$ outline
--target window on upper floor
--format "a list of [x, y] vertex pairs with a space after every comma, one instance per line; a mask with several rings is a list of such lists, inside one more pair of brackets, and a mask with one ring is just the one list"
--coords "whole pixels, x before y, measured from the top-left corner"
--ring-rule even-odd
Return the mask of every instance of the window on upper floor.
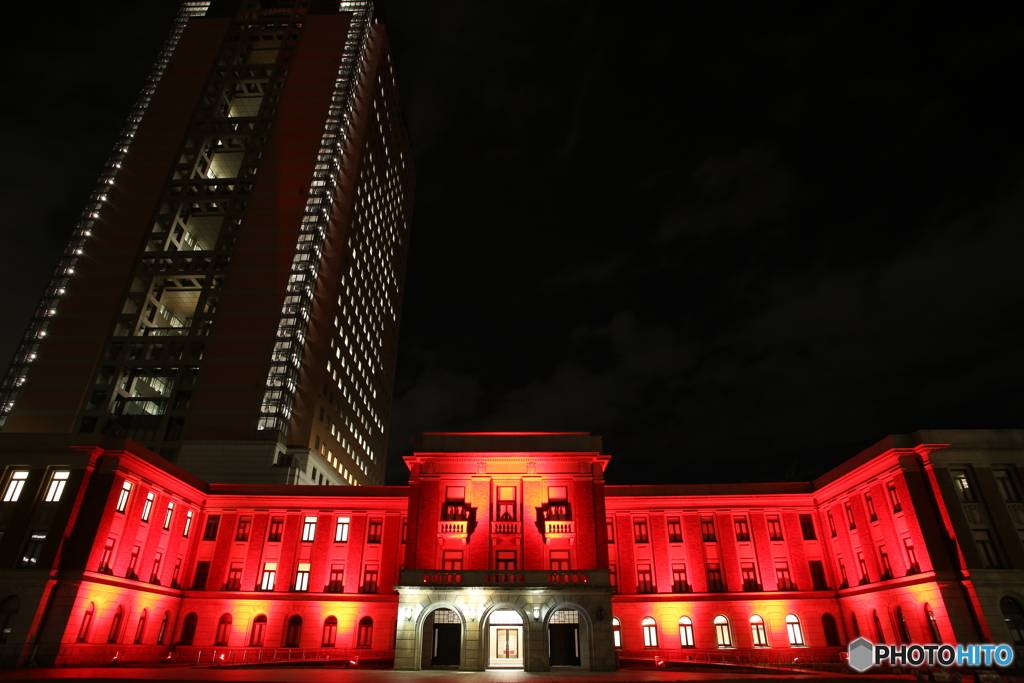
[[637, 592], [641, 594], [655, 593], [652, 570], [650, 564], [637, 564]]
[[778, 590], [783, 591], [794, 591], [798, 589], [792, 578], [788, 564], [788, 561], [776, 561], [775, 565]]
[[895, 482], [891, 482], [887, 484], [887, 489], [893, 513], [896, 513], [902, 511], [902, 506], [898, 494]]
[[363, 584], [360, 592], [368, 594], [376, 594], [378, 591], [378, 565], [366, 565]]
[[496, 551], [496, 557], [495, 555], [496, 568], [498, 571], [509, 572], [513, 572], [517, 571], [517, 552], [513, 550], [500, 551]]
[[667, 520], [668, 539], [670, 543], [679, 543], [683, 542], [683, 537], [680, 517], [669, 517]]
[[856, 529], [856, 523], [851, 504], [848, 501], [845, 505], [845, 512], [848, 525], [850, 530]]
[[133, 485], [132, 482], [124, 481], [116, 503], [115, 510], [122, 513], [125, 512]]
[[690, 588], [687, 579], [685, 563], [672, 564], [672, 580], [673, 584], [672, 591], [675, 593], [685, 593], [690, 591]]
[[70, 471], [55, 471], [51, 473], [51, 478], [44, 499], [45, 502], [58, 502], [61, 498], [70, 475]]
[[517, 488], [514, 486], [497, 486], [497, 504], [496, 517], [497, 521], [508, 522], [516, 521], [517, 517], [517, 507], [516, 500]]
[[220, 515], [209, 515], [207, 518], [206, 525], [204, 530], [203, 539], [205, 541], [215, 541], [218, 533], [220, 521]]
[[874, 504], [873, 499], [870, 493], [864, 493], [865, 504], [869, 515], [869, 521], [873, 522], [877, 521], [878, 517], [875, 508]]
[[606, 517], [606, 523], [607, 543], [615, 543], [614, 520], [612, 517]]
[[243, 568], [243, 562], [239, 561], [233, 561], [230, 566], [224, 586], [224, 591], [237, 591], [241, 589], [242, 574]]
[[194, 512], [191, 510], [187, 510], [185, 523], [182, 534], [184, 537], [188, 537], [190, 532], [194, 516]]
[[303, 542], [311, 542], [315, 540], [315, 536], [317, 521], [317, 516], [306, 516], [304, 519], [301, 540]]
[[959, 498], [963, 502], [976, 502], [977, 499], [967, 471], [964, 469], [949, 470], [953, 480], [954, 486]]
[[165, 512], [165, 516], [163, 524], [163, 529], [166, 530], [170, 529], [174, 509], [175, 505], [173, 502], [169, 502]]
[[544, 510], [544, 519], [552, 521], [567, 521], [571, 520], [571, 511], [568, 496], [568, 487], [564, 486], [548, 486], [548, 502]]
[[459, 550], [444, 550], [442, 560], [442, 569], [446, 571], [462, 571], [463, 567], [463, 551]]
[[235, 542], [244, 542], [249, 540], [253, 517], [250, 515], [246, 516], [240, 516], [236, 531]]
[[272, 517], [269, 524], [267, 540], [269, 542], [280, 542], [282, 538], [284, 522], [284, 517]]
[[647, 519], [642, 517], [633, 518], [634, 534], [634, 541], [637, 543], [648, 543], [649, 541], [648, 526]]
[[349, 533], [350, 519], [349, 517], [338, 517], [336, 523], [335, 542], [347, 542]]
[[38, 530], [30, 533], [21, 558], [20, 557], [19, 566], [25, 568], [32, 568], [38, 566], [38, 562], [47, 537], [47, 531], [43, 530]]
[[748, 523], [746, 517], [735, 517], [734, 522], [737, 541], [749, 541], [750, 537]]
[[263, 571], [261, 577], [261, 581], [259, 590], [266, 591], [273, 591], [276, 582], [277, 564], [276, 562], [269, 562], [264, 564]]
[[783, 541], [783, 531], [779, 516], [775, 515], [766, 517], [770, 540], [775, 541]]
[[835, 538], [837, 536], [837, 532], [833, 516], [830, 510], [827, 514], [827, 519], [829, 527], [831, 537]]
[[905, 552], [907, 557], [908, 575], [915, 574], [920, 572], [920, 567], [912, 539], [906, 536], [903, 541]]
[[816, 533], [812, 514], [800, 514], [799, 517], [802, 535], [804, 540], [816, 540]]
[[382, 537], [383, 519], [371, 519], [368, 526], [367, 543], [381, 543]]
[[708, 582], [708, 592], [718, 593], [721, 592], [726, 592], [726, 588], [721, 569], [720, 563], [715, 562], [713, 563], [707, 563], [706, 567]]
[[1015, 480], [1014, 472], [1008, 468], [1002, 469], [993, 469], [992, 472], [1003, 499], [1007, 502], [1011, 502], [1015, 503], [1021, 501], [1019, 489]]
[[328, 584], [326, 588], [326, 592], [335, 593], [341, 593], [344, 589], [344, 565], [338, 564], [332, 564]]
[[18, 501], [23, 490], [29, 474], [29, 470], [14, 470], [11, 474], [6, 487], [4, 491], [3, 502], [14, 502]]
[[148, 522], [152, 512], [152, 508], [155, 501], [155, 493], [151, 491], [147, 492], [141, 517], [141, 521]]
[[295, 582], [294, 590], [298, 592], [303, 592], [308, 591], [309, 579], [311, 564], [309, 563], [300, 563], [298, 565]]
[[700, 519], [702, 538], [704, 542], [714, 542], [716, 538], [714, 519], [712, 516], [702, 516]]
[[987, 569], [994, 568], [1002, 568], [1002, 562], [994, 544], [991, 532], [987, 530], [973, 530], [973, 535], [983, 567]]
[[741, 562], [741, 578], [743, 585], [743, 591], [748, 592], [754, 592], [762, 590], [757, 574], [756, 568], [754, 562]]
[[568, 550], [552, 550], [549, 555], [550, 571], [570, 571], [570, 554]]

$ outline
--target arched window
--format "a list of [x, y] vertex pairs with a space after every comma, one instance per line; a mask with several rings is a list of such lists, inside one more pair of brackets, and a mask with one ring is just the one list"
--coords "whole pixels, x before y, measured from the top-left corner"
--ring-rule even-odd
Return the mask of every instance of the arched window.
[[294, 615], [288, 620], [284, 647], [299, 647], [302, 627], [302, 618], [298, 615]]
[[169, 622], [169, 612], [165, 612], [165, 613], [161, 622], [156, 642], [157, 645], [163, 645], [165, 638], [167, 629]]
[[855, 613], [851, 612], [851, 624], [854, 636], [860, 638], [861, 634], [858, 621]]
[[942, 643], [941, 635], [938, 626], [936, 618], [928, 603], [925, 603], [924, 610], [930, 633], [932, 639], [932, 643]]
[[872, 611], [872, 618], [876, 632], [877, 643], [885, 643], [884, 633], [883, 631], [881, 622], [878, 616], [877, 611]]
[[613, 617], [612, 621], [613, 643], [615, 648], [622, 648], [621, 633], [621, 626], [620, 621], [617, 617]]
[[788, 637], [790, 646], [805, 646], [801, 625], [798, 617], [794, 614], [788, 614], [785, 619]]
[[231, 630], [232, 618], [231, 614], [225, 613], [219, 620], [215, 637], [214, 645], [227, 647]]
[[256, 617], [253, 623], [250, 639], [250, 646], [263, 647], [267, 623], [267, 617], [261, 614]]
[[90, 603], [84, 615], [77, 637], [76, 642], [81, 643], [87, 642], [90, 629], [95, 610], [95, 603]]
[[1024, 645], [1024, 611], [1018, 601], [1013, 598], [1007, 596], [1000, 600], [1000, 608], [1008, 630], [1014, 645]]
[[826, 613], [822, 617], [822, 626], [827, 646], [836, 647], [841, 645], [836, 621], [833, 615]]
[[714, 618], [714, 622], [717, 646], [721, 648], [733, 647], [730, 627], [728, 619], [723, 615], [719, 615]]
[[147, 617], [147, 610], [143, 609], [140, 615], [133, 644], [142, 644], [143, 642], [144, 633]]
[[680, 647], [685, 648], [690, 648], [695, 647], [694, 640], [692, 620], [687, 616], [682, 616], [678, 622], [680, 642]]
[[192, 646], [194, 640], [198, 618], [197, 614], [193, 612], [186, 616], [179, 641], [179, 645]]
[[658, 647], [658, 643], [657, 628], [655, 620], [650, 617], [642, 619], [642, 625], [645, 647], [654, 648]]
[[357, 635], [357, 647], [362, 648], [370, 648], [372, 643], [373, 623], [372, 618], [368, 617], [364, 617], [359, 621]]
[[897, 606], [895, 612], [895, 618], [899, 635], [903, 644], [910, 644], [911, 641], [908, 627], [902, 607]]
[[337, 618], [333, 616], [326, 618], [324, 623], [322, 637], [322, 647], [334, 647], [336, 643], [337, 622]]
[[119, 605], [116, 610], [113, 618], [108, 636], [108, 644], [114, 644], [118, 643], [123, 619], [123, 608]]
[[762, 617], [758, 615], [752, 615], [749, 620], [752, 634], [753, 645], [756, 647], [768, 647], [767, 636], [764, 621]]
[[16, 596], [11, 595], [0, 604], [0, 644], [6, 643], [12, 630], [11, 622], [20, 608], [20, 599]]

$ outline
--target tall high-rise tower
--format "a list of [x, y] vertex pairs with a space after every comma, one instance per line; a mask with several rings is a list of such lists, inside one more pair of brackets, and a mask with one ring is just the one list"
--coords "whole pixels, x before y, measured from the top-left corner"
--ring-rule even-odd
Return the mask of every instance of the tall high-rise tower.
[[184, 2], [165, 46], [0, 387], [0, 426], [6, 432], [124, 435], [135, 440], [207, 480], [215, 482], [373, 484], [383, 479], [414, 178], [385, 28], [373, 20], [371, 2], [312, 0], [216, 0]]

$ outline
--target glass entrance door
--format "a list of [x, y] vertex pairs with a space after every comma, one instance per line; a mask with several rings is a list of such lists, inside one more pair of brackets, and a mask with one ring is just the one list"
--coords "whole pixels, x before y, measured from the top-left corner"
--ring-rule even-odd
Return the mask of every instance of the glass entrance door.
[[490, 667], [519, 668], [523, 666], [523, 659], [520, 645], [522, 637], [522, 626], [506, 625], [490, 627]]

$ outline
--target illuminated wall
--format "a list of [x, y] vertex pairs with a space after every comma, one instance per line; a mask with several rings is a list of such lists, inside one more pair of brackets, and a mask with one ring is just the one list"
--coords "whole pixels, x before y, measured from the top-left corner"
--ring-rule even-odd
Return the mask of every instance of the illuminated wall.
[[409, 487], [303, 487], [207, 484], [131, 441], [90, 436], [0, 434], [0, 529], [0, 655], [6, 663], [24, 662], [33, 650], [39, 662], [96, 663], [223, 655], [229, 663], [286, 651], [289, 657], [328, 657], [414, 669], [432, 666], [431, 628], [459, 629], [450, 655], [461, 669], [476, 670], [493, 664], [495, 623], [521, 629], [515, 664], [534, 671], [550, 668], [549, 641], [557, 633], [577, 638], [580, 655], [568, 664], [601, 671], [628, 660], [835, 658], [857, 634], [874, 641], [1010, 642], [1024, 636], [1024, 503], [1020, 474], [1024, 440], [1020, 432], [926, 432], [888, 438], [812, 483], [619, 486], [605, 484], [601, 438], [583, 434], [425, 434], [406, 459], [411, 472]]

